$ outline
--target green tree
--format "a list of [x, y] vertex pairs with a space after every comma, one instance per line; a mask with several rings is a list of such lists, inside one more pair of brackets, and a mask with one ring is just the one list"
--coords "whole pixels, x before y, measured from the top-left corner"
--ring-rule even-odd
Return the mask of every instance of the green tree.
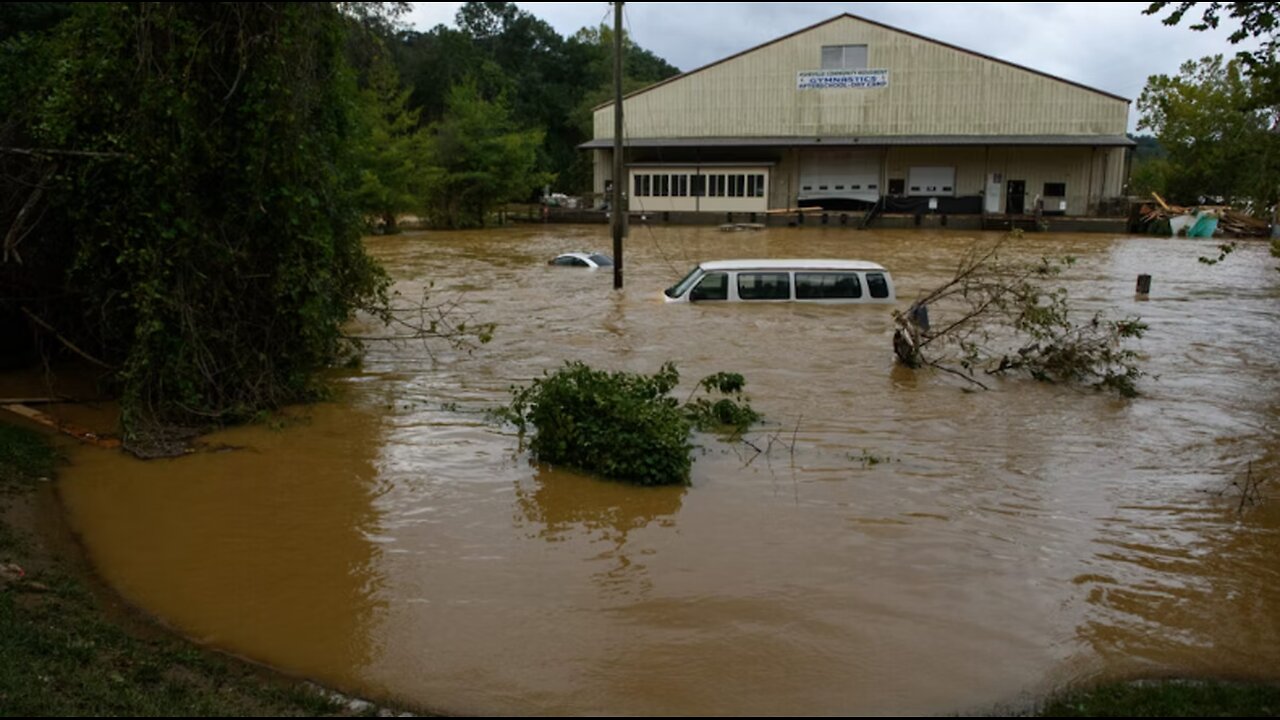
[[1247, 74], [1240, 60], [1225, 61], [1221, 55], [1183, 64], [1179, 76], [1152, 76], [1137, 103], [1141, 116], [1139, 127], [1151, 130], [1167, 153], [1167, 161], [1153, 163], [1146, 180], [1177, 201], [1194, 205], [1202, 197], [1221, 197], [1228, 203], [1250, 204], [1256, 211], [1273, 206], [1280, 183], [1280, 138], [1276, 133], [1277, 107], [1261, 105], [1262, 82]]
[[[1256, 83], [1252, 106], [1245, 108], [1250, 111], [1261, 108], [1275, 115], [1275, 109], [1280, 106], [1280, 64], [1277, 60], [1277, 54], [1280, 50], [1280, 17], [1280, 2], [1207, 2], [1152, 2], [1144, 12], [1151, 16], [1167, 9], [1169, 13], [1162, 22], [1167, 25], [1177, 25], [1191, 10], [1199, 10], [1201, 20], [1191, 25], [1194, 30], [1205, 31], [1218, 28], [1224, 13], [1239, 25], [1229, 36], [1231, 44], [1238, 44], [1248, 39], [1257, 40], [1261, 46], [1256, 50], [1241, 50], [1236, 56], [1245, 66], [1249, 75]], [[1280, 225], [1280, 203], [1273, 201], [1276, 191], [1272, 189], [1272, 255], [1280, 258], [1280, 235], [1276, 232]], [[1273, 127], [1280, 123], [1273, 121]]]
[[[546, 23], [506, 1], [465, 3], [456, 16], [457, 31], [440, 25], [426, 33], [402, 32], [393, 46], [400, 73], [413, 88], [412, 105], [422, 109], [424, 119], [433, 122], [443, 119], [449, 90], [468, 79], [475, 82], [484, 98], [505, 97], [520, 128], [543, 130], [543, 141], [538, 150], [538, 169], [554, 175], [559, 187], [570, 191], [586, 190], [591, 184], [590, 164], [576, 147], [591, 138], [590, 108], [607, 98], [611, 83], [611, 51], [599, 29], [589, 29], [565, 39]], [[672, 76], [679, 71], [653, 54], [629, 43], [626, 52], [628, 87], [635, 88]]]
[[517, 131], [511, 116], [511, 112], [502, 96], [490, 101], [482, 97], [475, 83], [468, 81], [455, 86], [450, 92], [444, 118], [432, 126], [435, 158], [439, 171], [428, 195], [428, 212], [434, 224], [451, 228], [484, 226], [487, 217], [505, 203], [526, 198], [538, 187], [550, 180], [548, 175], [537, 170], [537, 152], [544, 136], [540, 130]]
[[1135, 135], [1130, 134], [1130, 139], [1136, 142], [1133, 154], [1128, 187], [1128, 193], [1146, 196], [1153, 192], [1165, 193], [1166, 185], [1165, 175], [1168, 167], [1168, 154], [1153, 135]]
[[408, 108], [410, 92], [403, 88], [393, 66], [386, 60], [373, 65], [367, 87], [361, 91], [360, 109], [362, 130], [356, 149], [360, 176], [355, 199], [364, 212], [379, 218], [385, 231], [395, 231], [398, 214], [421, 210], [437, 170], [431, 163], [431, 141], [425, 129], [419, 126], [419, 112]]
[[1175, 26], [1181, 22], [1188, 12], [1199, 9], [1201, 16], [1201, 21], [1192, 23], [1191, 28], [1198, 31], [1217, 30], [1224, 16], [1239, 24], [1227, 38], [1234, 45], [1251, 38], [1262, 41], [1257, 51], [1240, 51], [1239, 58], [1249, 66], [1254, 67], [1273, 62], [1275, 54], [1280, 45], [1277, 35], [1280, 30], [1280, 20], [1276, 17], [1280, 9], [1280, 2], [1152, 2], [1143, 13], [1147, 15], [1154, 15], [1169, 9], [1168, 15], [1161, 21], [1166, 25]]
[[[361, 217], [353, 202], [356, 87], [344, 55], [347, 22], [333, 4], [247, 3], [115, 4], [77, 4], [68, 18], [46, 37], [27, 39], [29, 53], [0, 53], [0, 75], [32, 80], [0, 92], [22, 92], [21, 102], [0, 102], [0, 125], [7, 158], [24, 158], [44, 180], [37, 188], [18, 184], [4, 188], [38, 200], [35, 210], [0, 217], [6, 231], [21, 230], [23, 262], [13, 285], [0, 286], [0, 305], [38, 317], [50, 336], [107, 366], [120, 391], [126, 431], [132, 439], [160, 424], [198, 425], [238, 418], [309, 394], [314, 371], [332, 360], [344, 347], [340, 326], [354, 311], [383, 297], [386, 277], [363, 251]], [[40, 58], [38, 74], [12, 60]]]

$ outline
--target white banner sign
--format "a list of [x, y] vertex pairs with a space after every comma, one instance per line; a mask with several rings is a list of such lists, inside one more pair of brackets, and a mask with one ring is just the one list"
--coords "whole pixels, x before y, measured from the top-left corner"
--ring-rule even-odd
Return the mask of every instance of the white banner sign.
[[889, 72], [886, 68], [875, 70], [828, 70], [802, 71], [798, 73], [797, 82], [797, 90], [825, 89], [872, 88], [887, 87], [889, 83]]

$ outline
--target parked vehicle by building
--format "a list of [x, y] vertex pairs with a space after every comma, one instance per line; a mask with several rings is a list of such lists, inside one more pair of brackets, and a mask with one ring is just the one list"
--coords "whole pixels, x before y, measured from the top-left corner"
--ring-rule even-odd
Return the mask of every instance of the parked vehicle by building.
[[703, 262], [664, 293], [667, 302], [739, 301], [750, 302], [780, 302], [789, 301], [834, 304], [863, 303], [893, 303], [896, 298], [891, 276], [883, 266], [867, 261], [819, 259], [745, 259]]

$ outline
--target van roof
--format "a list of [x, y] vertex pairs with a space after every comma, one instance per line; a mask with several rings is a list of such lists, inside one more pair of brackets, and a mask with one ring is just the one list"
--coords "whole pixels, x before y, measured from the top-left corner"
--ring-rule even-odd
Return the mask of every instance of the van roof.
[[847, 271], [851, 270], [868, 271], [885, 271], [884, 266], [867, 261], [855, 260], [823, 259], [741, 259], [739, 260], [730, 260], [708, 261], [700, 263], [700, 267], [705, 271], [770, 270], [832, 270]]

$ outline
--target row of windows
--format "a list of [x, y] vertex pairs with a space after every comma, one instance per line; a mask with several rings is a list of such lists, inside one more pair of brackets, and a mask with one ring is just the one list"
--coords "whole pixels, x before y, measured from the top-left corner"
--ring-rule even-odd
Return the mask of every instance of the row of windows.
[[[825, 272], [795, 272], [795, 300], [854, 299], [861, 298], [863, 293], [862, 284], [857, 273]], [[786, 272], [765, 272], [749, 273], [737, 273], [737, 289], [739, 300], [791, 300], [791, 274]], [[727, 300], [729, 284], [727, 273], [708, 273], [689, 295], [692, 301], [712, 300]], [[865, 275], [868, 292], [872, 298], [883, 299], [889, 297], [888, 285], [883, 273], [872, 272]]]
[[[674, 174], [665, 173], [659, 174], [634, 174], [634, 197], [765, 197], [766, 183], [764, 174], [720, 174], [702, 175], [678, 173]], [[1066, 197], [1066, 183], [1044, 183], [1043, 192], [1044, 197]], [[954, 192], [954, 187], [949, 185], [924, 187], [912, 185], [911, 192]], [[832, 187], [836, 190], [861, 190], [864, 186], [858, 183], [849, 185], [818, 185], [817, 190], [825, 191]], [[901, 179], [891, 179], [890, 184], [890, 195], [901, 195], [906, 187]], [[878, 190], [878, 184], [868, 183], [864, 187], [869, 190]], [[812, 191], [815, 186], [805, 185], [802, 190]]]
[[633, 177], [634, 186], [633, 193], [635, 197], [766, 197], [766, 175], [756, 173], [728, 174], [649, 173], [635, 173]]

